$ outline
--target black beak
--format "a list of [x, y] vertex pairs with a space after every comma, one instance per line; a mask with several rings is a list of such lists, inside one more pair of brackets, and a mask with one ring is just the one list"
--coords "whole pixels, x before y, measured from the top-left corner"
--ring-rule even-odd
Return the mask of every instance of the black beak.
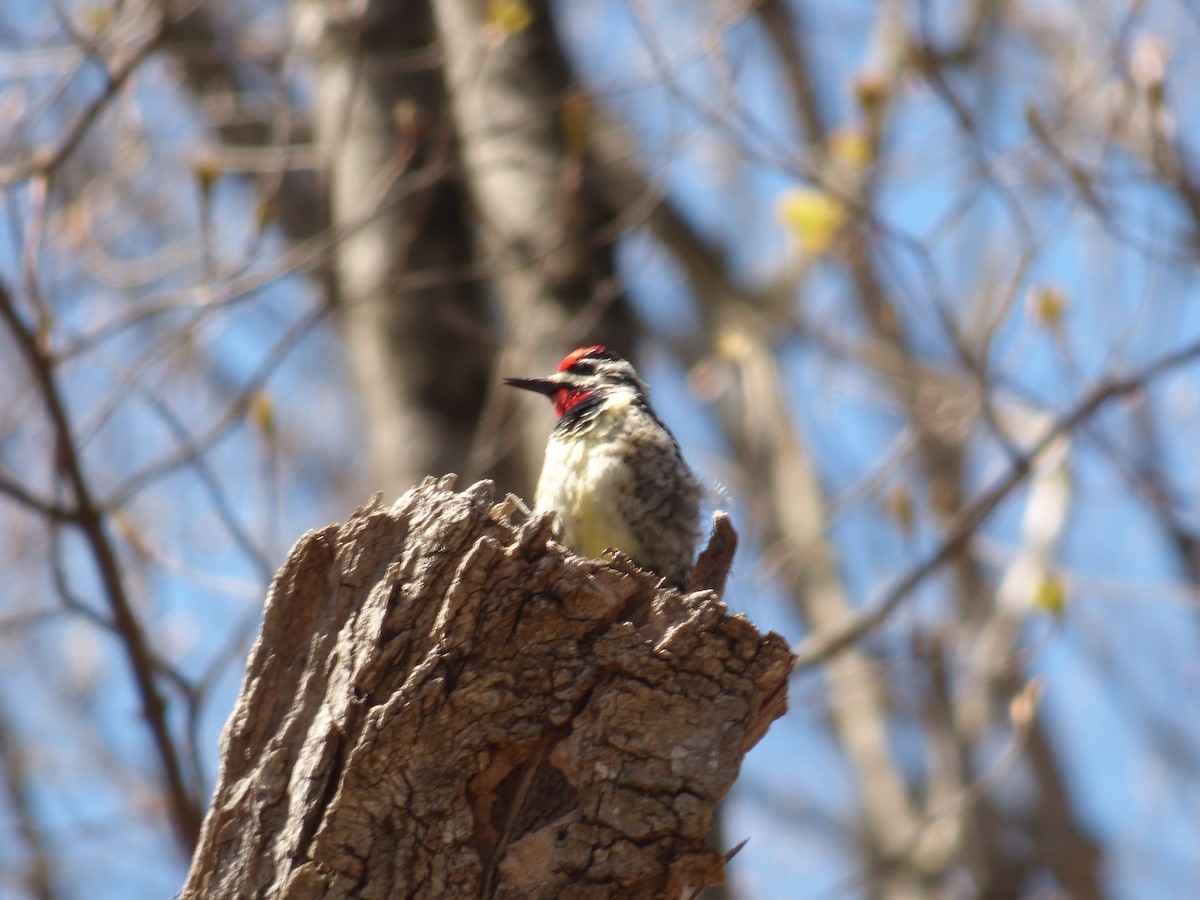
[[558, 380], [551, 378], [515, 378], [507, 377], [503, 379], [505, 384], [545, 395], [551, 397], [564, 387]]

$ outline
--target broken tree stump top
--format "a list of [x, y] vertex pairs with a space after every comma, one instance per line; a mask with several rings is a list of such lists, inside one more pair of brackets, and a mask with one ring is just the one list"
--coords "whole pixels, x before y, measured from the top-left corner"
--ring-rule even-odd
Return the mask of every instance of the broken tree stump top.
[[[550, 522], [544, 514], [514, 525], [515, 502], [495, 503], [490, 481], [456, 492], [451, 476], [412, 489], [389, 508], [375, 499], [348, 520], [303, 536], [274, 580], [238, 702], [223, 735], [218, 783], [183, 897], [547, 897], [678, 897], [681, 888], [722, 882], [722, 855], [706, 843], [716, 804], [730, 788], [745, 753], [785, 709], [791, 654], [782, 637], [760, 634], [741, 616], [730, 616], [713, 591], [658, 590], [655, 578], [623, 560], [588, 560], [550, 541]], [[720, 589], [732, 551], [732, 531], [724, 520], [696, 576]]]

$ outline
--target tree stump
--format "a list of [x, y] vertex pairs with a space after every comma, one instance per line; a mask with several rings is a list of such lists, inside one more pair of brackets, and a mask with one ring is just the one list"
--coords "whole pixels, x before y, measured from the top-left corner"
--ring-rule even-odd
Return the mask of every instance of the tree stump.
[[[745, 753], [784, 711], [791, 654], [782, 637], [760, 634], [742, 616], [729, 616], [712, 589], [680, 594], [621, 558], [597, 561], [576, 556], [550, 540], [550, 520], [544, 514], [513, 524], [514, 500], [495, 505], [490, 481], [456, 493], [449, 477], [427, 480], [387, 509], [377, 497], [348, 520], [301, 537], [274, 580], [238, 702], [223, 735], [218, 783], [182, 896], [188, 898], [278, 897], [283, 898], [678, 898], [682, 888], [723, 882], [723, 856], [706, 844], [716, 804], [729, 790]], [[701, 558], [710, 584], [723, 583], [733, 533], [726, 521], [717, 529], [725, 558], [715, 572], [712, 552]]]

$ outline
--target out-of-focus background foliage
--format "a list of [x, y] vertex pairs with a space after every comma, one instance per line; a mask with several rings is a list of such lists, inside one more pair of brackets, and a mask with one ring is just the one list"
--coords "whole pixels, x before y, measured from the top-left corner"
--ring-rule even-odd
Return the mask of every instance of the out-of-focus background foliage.
[[751, 755], [722, 815], [725, 845], [750, 840], [729, 867], [735, 897], [1188, 897], [1200, 887], [1200, 278], [1199, 8], [1190, 0], [894, 0], [714, 2], [687, 0], [195, 0], [13, 0], [0, 6], [0, 896], [50, 898], [164, 897], [178, 890], [215, 775], [217, 746], [271, 575], [302, 531], [346, 516], [377, 489], [395, 497], [426, 475], [452, 471], [530, 496], [551, 415], [545, 403], [498, 388], [501, 374], [539, 374], [575, 345], [602, 342], [634, 358], [717, 507], [731, 509], [744, 541], [726, 601], [791, 640], [801, 657], [788, 714]]

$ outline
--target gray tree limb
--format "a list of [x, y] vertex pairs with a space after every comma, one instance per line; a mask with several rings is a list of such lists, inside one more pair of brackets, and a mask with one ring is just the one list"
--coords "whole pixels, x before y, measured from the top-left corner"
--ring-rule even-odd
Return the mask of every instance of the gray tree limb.
[[[551, 541], [548, 517], [511, 524], [512, 501], [495, 504], [490, 481], [455, 494], [451, 478], [426, 481], [388, 508], [375, 499], [349, 520], [302, 537], [274, 581], [238, 703], [223, 735], [221, 775], [182, 897], [678, 897], [681, 888], [722, 882], [723, 855], [705, 844], [716, 804], [733, 783], [744, 754], [784, 710], [792, 657], [782, 637], [760, 634], [743, 618], [729, 615], [713, 591], [658, 590], [653, 577], [622, 560], [583, 560]], [[719, 543], [730, 549], [728, 522], [719, 524]]]

